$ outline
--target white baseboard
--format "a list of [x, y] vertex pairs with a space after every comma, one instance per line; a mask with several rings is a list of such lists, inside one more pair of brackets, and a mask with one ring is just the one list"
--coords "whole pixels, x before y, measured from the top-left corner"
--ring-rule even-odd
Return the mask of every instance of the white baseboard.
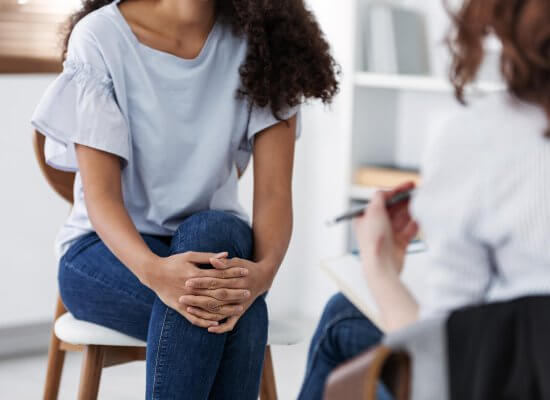
[[47, 352], [49, 343], [52, 326], [51, 320], [47, 322], [41, 322], [18, 326], [4, 328], [0, 328], [0, 359], [11, 358], [25, 356]]

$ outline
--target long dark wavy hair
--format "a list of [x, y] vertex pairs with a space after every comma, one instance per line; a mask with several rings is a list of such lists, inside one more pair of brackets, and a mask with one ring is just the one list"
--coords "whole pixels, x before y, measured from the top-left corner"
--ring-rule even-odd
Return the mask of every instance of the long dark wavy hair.
[[[464, 102], [464, 87], [475, 80], [484, 56], [483, 40], [490, 34], [495, 34], [502, 43], [501, 71], [509, 91], [517, 98], [540, 107], [544, 110], [550, 121], [550, 0], [465, 0], [460, 10], [452, 14], [454, 25], [448, 40], [453, 57], [451, 72], [451, 78], [456, 90], [456, 94], [460, 101]], [[545, 135], [550, 138], [550, 128]]]
[[[281, 113], [289, 107], [293, 107], [308, 99], [319, 99], [326, 104], [330, 103], [339, 90], [338, 76], [340, 69], [331, 54], [329, 46], [314, 16], [306, 7], [303, 0], [219, 0], [217, 4], [218, 16], [229, 22], [236, 34], [246, 36], [248, 43], [248, 54], [240, 70], [242, 84], [238, 94], [249, 99], [250, 103], [262, 108], [269, 106], [276, 117], [280, 119]], [[111, 3], [114, 0], [83, 0], [81, 9], [70, 17], [63, 52], [65, 58], [69, 38], [74, 26], [89, 13]]]

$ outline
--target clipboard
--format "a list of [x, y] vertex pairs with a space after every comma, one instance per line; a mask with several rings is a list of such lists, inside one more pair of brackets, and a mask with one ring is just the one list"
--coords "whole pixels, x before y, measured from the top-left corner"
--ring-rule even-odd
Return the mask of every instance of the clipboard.
[[[375, 299], [369, 286], [367, 280], [361, 260], [358, 254], [349, 254], [339, 257], [325, 260], [321, 262], [321, 268], [336, 285], [345, 297], [379, 328], [383, 332], [385, 331], [380, 319], [380, 311]], [[417, 240], [412, 242], [409, 246], [406, 257], [403, 278], [404, 283], [407, 284], [408, 278], [418, 278], [407, 273], [407, 269], [419, 269], [421, 265], [426, 263], [426, 254], [428, 250], [426, 245], [422, 240]]]

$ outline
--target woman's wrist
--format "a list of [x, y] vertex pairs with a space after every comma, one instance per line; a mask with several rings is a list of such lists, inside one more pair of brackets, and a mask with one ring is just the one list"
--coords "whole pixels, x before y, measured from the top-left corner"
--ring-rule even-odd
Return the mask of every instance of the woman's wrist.
[[399, 279], [399, 274], [396, 272], [397, 270], [396, 266], [392, 264], [392, 260], [387, 258], [383, 258], [378, 256], [371, 253], [371, 255], [365, 255], [362, 259], [363, 265], [368, 279], [371, 280], [378, 281], [382, 280]]
[[261, 292], [264, 293], [271, 289], [274, 280], [279, 267], [277, 264], [269, 260], [264, 260], [256, 263], [262, 271], [262, 288]]
[[158, 272], [158, 264], [161, 262], [162, 258], [152, 252], [148, 252], [138, 257], [134, 263], [133, 272], [137, 276], [141, 283], [150, 288], [151, 289], [152, 273]]

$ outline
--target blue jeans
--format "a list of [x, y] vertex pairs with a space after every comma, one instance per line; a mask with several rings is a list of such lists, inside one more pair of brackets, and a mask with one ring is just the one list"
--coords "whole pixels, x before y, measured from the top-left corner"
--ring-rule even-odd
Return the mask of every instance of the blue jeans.
[[[311, 343], [309, 352], [305, 379], [298, 400], [322, 400], [326, 381], [331, 372], [341, 364], [351, 359], [369, 349], [379, 344], [383, 337], [383, 333], [341, 294], [337, 294], [328, 301]], [[378, 400], [391, 400], [392, 396], [383, 385], [380, 385], [377, 392]]]
[[[109, 250], [94, 232], [77, 240], [60, 260], [59, 282], [62, 299], [66, 307], [76, 318], [102, 325], [147, 342], [147, 371], [146, 398], [158, 400], [175, 399], [257, 399], [267, 336], [268, 319], [266, 303], [263, 297], [259, 297], [240, 319], [233, 331], [225, 334], [214, 334], [193, 325], [177, 312], [167, 306], [148, 288], [141, 283]], [[250, 259], [253, 251], [253, 235], [250, 227], [235, 216], [220, 211], [205, 211], [186, 218], [172, 238], [147, 235], [142, 235], [146, 243], [154, 253], [163, 257], [188, 251], [215, 252], [229, 251], [229, 256]]]

